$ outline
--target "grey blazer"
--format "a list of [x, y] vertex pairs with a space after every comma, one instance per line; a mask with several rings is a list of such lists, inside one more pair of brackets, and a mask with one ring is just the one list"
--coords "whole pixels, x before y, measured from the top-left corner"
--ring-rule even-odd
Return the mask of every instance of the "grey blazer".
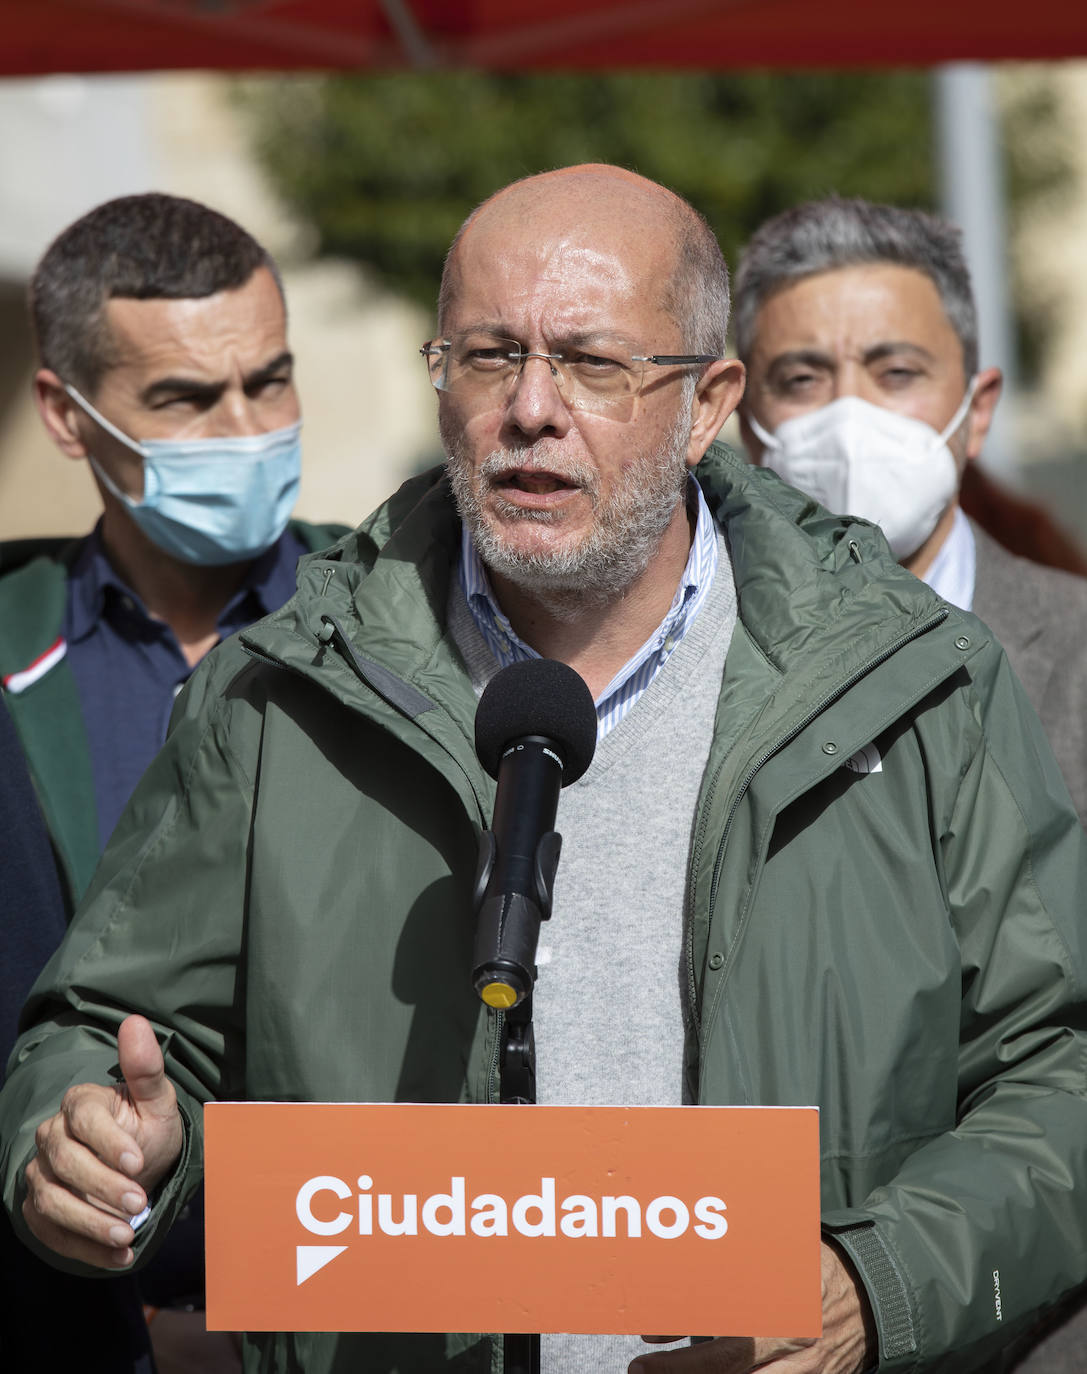
[[971, 521], [976, 544], [974, 612], [995, 631], [1042, 722], [1082, 822], [1087, 824], [1087, 578], [1044, 567], [1008, 552]]
[[[989, 625], [1003, 645], [1042, 722], [1082, 822], [1087, 826], [1087, 578], [1047, 568], [1011, 554], [971, 521], [976, 544], [974, 612]], [[1081, 1288], [1067, 1298], [1054, 1315], [1025, 1341], [1029, 1351], [1018, 1362], [1008, 1353], [1015, 1374], [1081, 1374], [1087, 1366], [1087, 1289]]]

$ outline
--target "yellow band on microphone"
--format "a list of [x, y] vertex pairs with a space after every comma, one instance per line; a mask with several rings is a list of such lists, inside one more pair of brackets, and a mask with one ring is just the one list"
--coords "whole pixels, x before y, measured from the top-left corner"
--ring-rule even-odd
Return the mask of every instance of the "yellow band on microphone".
[[486, 1005], [499, 1010], [507, 1010], [517, 1003], [517, 993], [509, 984], [498, 981], [487, 984], [479, 994]]

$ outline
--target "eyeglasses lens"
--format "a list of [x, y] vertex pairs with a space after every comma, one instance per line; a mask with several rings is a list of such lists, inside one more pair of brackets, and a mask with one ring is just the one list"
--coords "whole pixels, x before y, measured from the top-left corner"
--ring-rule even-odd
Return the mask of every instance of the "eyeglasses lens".
[[617, 351], [599, 353], [571, 349], [564, 353], [524, 352], [516, 341], [472, 332], [449, 341], [435, 340], [424, 349], [431, 381], [437, 389], [457, 394], [470, 404], [502, 404], [514, 379], [528, 366], [548, 367], [566, 405], [573, 409], [607, 411], [627, 405], [639, 390], [644, 366]]

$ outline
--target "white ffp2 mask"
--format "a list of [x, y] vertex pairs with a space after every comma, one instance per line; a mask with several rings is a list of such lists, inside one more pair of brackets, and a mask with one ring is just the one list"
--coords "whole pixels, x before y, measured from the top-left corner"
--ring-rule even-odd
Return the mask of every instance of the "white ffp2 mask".
[[764, 462], [785, 480], [836, 514], [855, 514], [880, 525], [897, 560], [911, 556], [927, 539], [956, 493], [959, 473], [947, 443], [968, 415], [976, 385], [975, 377], [946, 428], [941, 433], [922, 420], [880, 407], [856, 396], [841, 397], [820, 409], [783, 421], [772, 435], [751, 415], [748, 424], [767, 450]]

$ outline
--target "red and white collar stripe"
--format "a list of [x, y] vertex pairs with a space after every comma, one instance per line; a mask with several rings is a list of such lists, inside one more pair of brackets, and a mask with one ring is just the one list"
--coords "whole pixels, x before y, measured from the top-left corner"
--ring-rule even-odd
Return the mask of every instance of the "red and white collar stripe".
[[17, 694], [27, 689], [45, 675], [67, 654], [67, 644], [63, 637], [59, 637], [52, 645], [24, 669], [7, 675], [0, 678], [0, 684], [6, 692]]

